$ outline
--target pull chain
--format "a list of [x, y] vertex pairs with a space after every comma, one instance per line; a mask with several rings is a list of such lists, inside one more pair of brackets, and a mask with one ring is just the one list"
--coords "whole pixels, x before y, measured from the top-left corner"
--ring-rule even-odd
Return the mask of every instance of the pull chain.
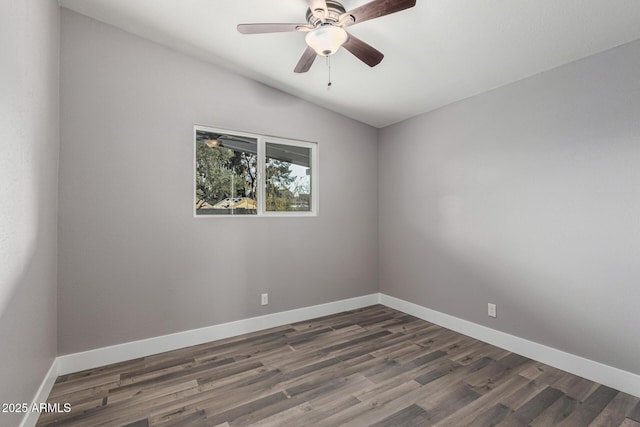
[[328, 69], [328, 79], [327, 90], [330, 90], [331, 88], [332, 83], [331, 80], [331, 71], [330, 56], [326, 56], [326, 60]]

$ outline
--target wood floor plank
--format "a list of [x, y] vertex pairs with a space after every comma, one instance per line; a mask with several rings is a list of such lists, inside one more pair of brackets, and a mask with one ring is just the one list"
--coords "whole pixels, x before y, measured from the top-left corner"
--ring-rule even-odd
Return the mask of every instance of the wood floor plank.
[[493, 426], [502, 425], [501, 422], [503, 420], [512, 413], [512, 410], [508, 407], [502, 404], [498, 404], [479, 413], [474, 420], [472, 420], [468, 427], [478, 427]]
[[579, 425], [584, 426], [588, 426], [619, 392], [611, 388], [601, 385], [578, 406], [574, 412], [561, 423], [559, 425], [562, 427], [570, 427]]
[[551, 384], [555, 388], [563, 392], [576, 400], [581, 402], [585, 400], [599, 385], [596, 383], [572, 374], [562, 373], [561, 378]]
[[564, 395], [562, 392], [551, 387], [547, 387], [525, 403], [507, 417], [500, 424], [501, 427], [515, 427], [523, 425], [529, 425], [533, 420]]
[[640, 400], [639, 398], [620, 392], [614, 398], [590, 424], [589, 427], [612, 426], [618, 426], [623, 423], [625, 419], [632, 415], [632, 413]]
[[152, 427], [325, 426], [450, 426], [529, 425], [533, 427], [568, 426], [607, 426], [640, 427], [640, 399], [460, 334], [381, 305], [359, 309], [265, 330], [62, 376], [57, 379], [48, 399], [48, 403], [71, 404], [71, 413], [42, 413], [37, 426], [94, 427]]
[[341, 387], [339, 393], [321, 393], [311, 397], [300, 404], [289, 409], [255, 422], [253, 426], [277, 426], [296, 425], [294, 426], [314, 425], [320, 420], [324, 419], [332, 415], [343, 411], [361, 402], [352, 394], [360, 390], [369, 388], [372, 384], [364, 377], [358, 373], [345, 378]]
[[333, 414], [326, 418], [319, 421], [317, 425], [320, 427], [324, 426], [329, 427], [345, 424], [352, 424], [356, 423], [364, 425], [365, 421], [362, 419], [364, 415], [381, 407], [386, 407], [389, 403], [408, 395], [420, 387], [416, 382], [404, 382], [397, 386], [383, 391], [379, 389], [369, 390], [363, 393], [356, 393], [354, 396], [361, 402], [340, 412]]
[[427, 411], [428, 415], [427, 417], [429, 424], [434, 424], [441, 421], [471, 403], [482, 396], [461, 380], [460, 382], [433, 392], [426, 398], [419, 402], [419, 405]]
[[447, 426], [455, 425], [460, 426], [465, 426], [471, 424], [474, 420], [479, 412], [488, 407], [491, 407], [494, 402], [498, 401], [505, 396], [514, 392], [524, 385], [528, 380], [518, 375], [512, 375], [509, 379], [492, 389], [455, 412], [436, 425]]
[[415, 404], [412, 404], [398, 411], [371, 425], [371, 427], [381, 427], [396, 426], [415, 427], [424, 426], [427, 421], [428, 413], [421, 407]]
[[493, 361], [483, 368], [469, 375], [464, 380], [479, 393], [483, 394], [491, 391], [534, 362], [517, 354], [512, 353], [498, 360]]
[[[349, 420], [347, 425], [362, 425], [367, 426], [382, 422], [386, 418], [400, 411], [409, 406], [414, 405], [417, 400], [422, 396], [421, 386], [414, 383], [416, 387], [401, 394], [393, 394], [393, 396], [384, 393], [377, 397], [365, 401], [360, 405], [367, 410], [362, 412], [355, 418]], [[403, 383], [403, 386], [408, 386], [412, 383]]]
[[576, 408], [580, 403], [573, 398], [568, 396], [565, 394], [534, 419], [530, 424], [531, 427], [539, 427], [556, 426], [565, 420]]
[[640, 422], [640, 402], [639, 402], [629, 416], [629, 418], [635, 421]]
[[500, 403], [514, 411], [517, 410], [549, 386], [534, 380], [528, 382], [518, 390], [511, 394], [500, 399]]

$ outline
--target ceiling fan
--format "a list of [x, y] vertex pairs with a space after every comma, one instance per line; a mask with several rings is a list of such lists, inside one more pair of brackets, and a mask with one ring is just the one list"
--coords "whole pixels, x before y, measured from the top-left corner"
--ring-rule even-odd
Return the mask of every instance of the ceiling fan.
[[307, 33], [305, 38], [307, 47], [293, 71], [299, 73], [307, 72], [312, 65], [317, 55], [328, 57], [336, 52], [341, 46], [351, 53], [363, 62], [371, 67], [375, 66], [381, 62], [384, 56], [381, 52], [363, 41], [348, 33], [344, 28], [369, 20], [404, 10], [415, 6], [417, 0], [374, 0], [347, 12], [341, 3], [334, 0], [307, 0], [309, 7], [306, 14], [306, 24], [270, 23], [240, 24], [236, 27], [241, 34], [252, 34], [297, 31]]

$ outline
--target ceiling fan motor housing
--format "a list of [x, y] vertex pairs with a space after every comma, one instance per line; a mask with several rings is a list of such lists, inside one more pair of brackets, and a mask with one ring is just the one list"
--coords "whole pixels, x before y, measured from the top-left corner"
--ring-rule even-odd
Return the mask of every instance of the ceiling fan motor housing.
[[335, 23], [339, 22], [340, 16], [344, 14], [346, 11], [343, 5], [337, 1], [331, 0], [326, 0], [327, 9], [328, 13], [324, 17], [320, 17], [316, 16], [312, 10], [308, 8], [306, 15], [306, 19], [309, 24], [314, 26], [318, 26], [324, 23]]

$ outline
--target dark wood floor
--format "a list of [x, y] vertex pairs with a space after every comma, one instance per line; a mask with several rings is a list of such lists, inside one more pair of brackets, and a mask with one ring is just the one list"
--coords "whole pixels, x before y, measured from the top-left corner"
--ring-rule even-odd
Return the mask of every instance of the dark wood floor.
[[440, 327], [383, 306], [375, 306], [343, 313], [59, 377], [48, 400], [53, 403], [71, 403], [72, 411], [67, 414], [42, 414], [37, 426], [237, 426], [250, 425], [273, 426], [495, 426], [640, 426], [640, 399]]

